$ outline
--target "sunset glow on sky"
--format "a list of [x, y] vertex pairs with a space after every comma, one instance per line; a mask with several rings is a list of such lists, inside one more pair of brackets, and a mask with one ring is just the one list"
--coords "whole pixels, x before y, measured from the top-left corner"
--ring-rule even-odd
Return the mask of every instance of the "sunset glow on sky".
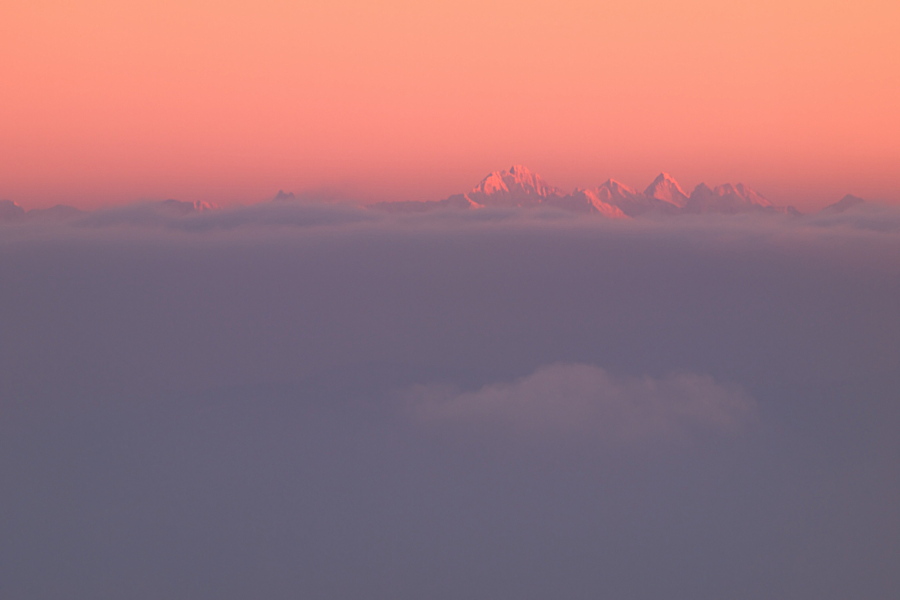
[[608, 2], [570, 0], [380, 0], [243, 0], [113, 1], [9, 0], [0, 7], [0, 196], [30, 208], [66, 203], [90, 208], [151, 197], [214, 201], [225, 205], [263, 200], [279, 190], [322, 191], [360, 200], [434, 200], [469, 188], [489, 171], [522, 162], [562, 188], [596, 185], [611, 176], [642, 189], [660, 170], [674, 174], [685, 187], [742, 180], [778, 202], [812, 210], [851, 192], [872, 200], [900, 202], [900, 4], [895, 0], [758, 0], [740, 3], [708, 0], [623, 0]]

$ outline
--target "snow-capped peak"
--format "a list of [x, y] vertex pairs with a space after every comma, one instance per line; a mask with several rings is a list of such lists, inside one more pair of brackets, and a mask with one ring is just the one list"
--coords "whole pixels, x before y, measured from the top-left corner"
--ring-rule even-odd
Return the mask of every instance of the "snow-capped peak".
[[733, 196], [755, 205], [765, 207], [771, 206], [771, 202], [762, 195], [751, 188], [742, 183], [732, 184], [727, 183], [718, 186], [712, 190], [719, 197]]
[[522, 165], [514, 165], [508, 170], [492, 172], [487, 176], [472, 190], [472, 194], [482, 194], [490, 196], [497, 194], [523, 194], [544, 197], [558, 194], [558, 190], [548, 184], [538, 175]]
[[761, 194], [741, 183], [733, 184], [727, 183], [711, 188], [702, 182], [693, 190], [685, 207], [686, 212], [696, 213], [713, 212], [730, 214], [761, 210], [789, 214], [796, 214], [796, 210], [791, 207], [776, 207]]
[[664, 172], [659, 174], [649, 186], [645, 189], [644, 194], [649, 197], [672, 204], [678, 207], [683, 207], [687, 201], [688, 195], [673, 177], [667, 173]]
[[636, 195], [636, 191], [630, 187], [618, 181], [609, 179], [599, 186], [595, 191], [597, 195], [602, 201], [618, 205], [618, 203], [632, 199]]
[[522, 165], [513, 165], [509, 170], [497, 171], [490, 173], [466, 196], [472, 201], [481, 205], [498, 206], [531, 206], [539, 204], [545, 199], [564, 195], [562, 191], [548, 184], [538, 175]]

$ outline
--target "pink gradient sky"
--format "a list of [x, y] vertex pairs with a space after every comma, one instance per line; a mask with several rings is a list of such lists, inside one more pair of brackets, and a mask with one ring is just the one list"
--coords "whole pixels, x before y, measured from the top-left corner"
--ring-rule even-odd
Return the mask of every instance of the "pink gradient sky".
[[593, 186], [611, 176], [642, 189], [660, 170], [671, 172], [684, 186], [742, 180], [775, 201], [813, 210], [849, 192], [876, 200], [900, 203], [900, 4], [895, 0], [760, 0], [738, 3], [719, 0], [521, 1], [200, 0], [108, 1], [6, 0], [0, 8], [0, 196], [32, 209], [64, 202], [88, 208], [149, 198], [208, 200], [224, 205], [270, 198], [278, 190], [335, 190], [364, 199], [435, 199], [470, 188], [488, 171], [523, 162], [559, 187]]

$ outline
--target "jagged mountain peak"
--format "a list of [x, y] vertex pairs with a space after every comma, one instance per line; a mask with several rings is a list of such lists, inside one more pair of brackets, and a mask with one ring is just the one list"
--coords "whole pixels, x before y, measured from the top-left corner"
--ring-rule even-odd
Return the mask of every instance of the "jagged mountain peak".
[[488, 175], [470, 192], [471, 196], [475, 197], [477, 202], [482, 203], [476, 198], [485, 197], [514, 197], [522, 199], [526, 197], [533, 198], [543, 198], [562, 195], [562, 191], [550, 185], [539, 175], [522, 165], [517, 164], [512, 166], [507, 170], [493, 172]]
[[518, 164], [512, 166], [507, 170], [495, 171], [489, 174], [476, 186], [475, 191], [487, 191], [503, 190], [510, 191], [515, 188], [532, 189], [536, 190], [550, 187], [541, 176], [522, 165]]
[[689, 197], [693, 197], [699, 194], [712, 193], [712, 188], [709, 187], [705, 182], [701, 182], [695, 186], [691, 193]]
[[861, 205], [867, 202], [862, 198], [851, 194], [847, 194], [837, 202], [823, 208], [820, 212], [827, 214], [833, 214], [842, 213], [848, 210]]
[[609, 179], [603, 183], [592, 191], [603, 202], [619, 206], [623, 203], [629, 203], [637, 196], [637, 192], [629, 186], [613, 179]]
[[767, 207], [772, 205], [770, 201], [757, 191], [739, 182], [735, 184], [728, 183], [717, 186], [713, 191], [720, 196], [728, 196], [732, 195], [743, 200], [759, 206]]
[[626, 184], [614, 179], [610, 178], [600, 185], [601, 188], [606, 188], [610, 190], [622, 193], [631, 195], [636, 194], [636, 190]]
[[727, 183], [711, 188], [704, 183], [700, 183], [694, 188], [684, 208], [687, 213], [703, 213], [710, 212], [730, 214], [758, 211], [776, 212], [788, 214], [797, 214], [795, 209], [791, 207], [777, 207], [761, 194], [743, 183]]
[[621, 219], [630, 218], [622, 210], [621, 208], [604, 200], [598, 190], [590, 189], [576, 188], [567, 198], [573, 199], [574, 202], [580, 202], [589, 207], [589, 212], [594, 212], [608, 218]]
[[515, 176], [529, 177], [535, 175], [535, 173], [525, 166], [521, 164], [513, 164], [507, 172]]
[[676, 180], [669, 173], [661, 172], [645, 190], [644, 194], [649, 197], [668, 203], [680, 208], [684, 206], [688, 198], [688, 194], [684, 191]]
[[599, 213], [607, 217], [624, 218], [644, 216], [709, 213], [732, 214], [755, 212], [798, 214], [792, 207], [775, 206], [759, 193], [742, 183], [721, 185], [711, 188], [704, 183], [697, 184], [689, 196], [671, 174], [662, 171], [642, 193], [612, 177], [595, 188], [587, 189], [578, 188], [569, 193], [550, 185], [537, 174], [521, 164], [514, 164], [509, 169], [495, 171], [487, 175], [469, 192], [451, 196], [443, 200], [426, 203], [407, 203], [396, 208], [400, 210], [427, 210], [433, 208], [528, 208], [539, 207], [556, 208], [578, 213]]

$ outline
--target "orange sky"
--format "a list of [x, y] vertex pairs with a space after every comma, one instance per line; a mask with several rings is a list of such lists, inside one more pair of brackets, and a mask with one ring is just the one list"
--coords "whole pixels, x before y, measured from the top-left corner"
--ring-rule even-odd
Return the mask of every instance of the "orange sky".
[[332, 189], [367, 199], [433, 199], [470, 188], [488, 171], [523, 162], [560, 187], [591, 186], [611, 177], [642, 188], [661, 170], [669, 171], [688, 188], [699, 182], [744, 181], [775, 201], [813, 209], [850, 192], [872, 199], [900, 202], [900, 7], [898, 0], [679, 0], [516, 0], [291, 0], [67, 0], [4, 0], [0, 8], [0, 196], [30, 208], [62, 203], [91, 207], [146, 198], [248, 202], [269, 198], [278, 190]]

